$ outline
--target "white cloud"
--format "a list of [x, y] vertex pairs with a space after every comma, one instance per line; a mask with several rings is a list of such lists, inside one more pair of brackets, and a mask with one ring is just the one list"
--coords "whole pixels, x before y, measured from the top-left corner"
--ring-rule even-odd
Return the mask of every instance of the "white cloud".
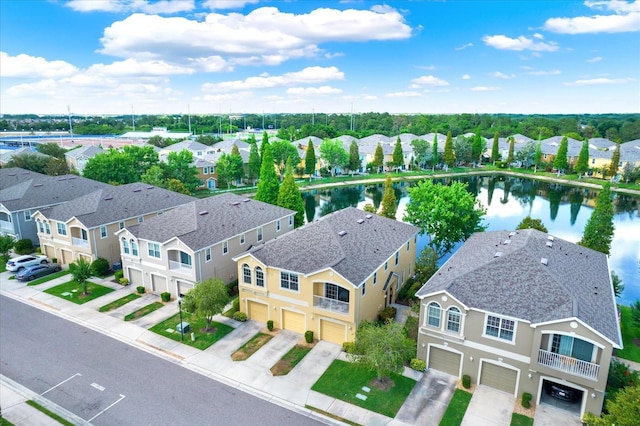
[[255, 4], [259, 3], [259, 0], [207, 0], [203, 2], [203, 7], [207, 8], [211, 10], [228, 9], [239, 9], [249, 4]]
[[253, 93], [249, 91], [240, 91], [232, 93], [212, 94], [208, 94], [204, 95], [203, 99], [208, 102], [224, 102], [242, 100], [247, 100], [252, 98]]
[[513, 79], [515, 76], [515, 74], [505, 74], [501, 72], [497, 71], [492, 74], [490, 74], [494, 77], [502, 79]]
[[78, 12], [98, 12], [121, 13], [141, 12], [151, 14], [171, 14], [192, 11], [195, 7], [194, 0], [166, 0], [151, 2], [144, 0], [71, 0], [64, 5]]
[[592, 9], [613, 12], [613, 14], [603, 15], [580, 16], [571, 18], [567, 17], [549, 18], [542, 27], [546, 30], [563, 34], [581, 34], [606, 33], [631, 32], [640, 31], [640, 1], [635, 1], [629, 2], [618, 0], [610, 1], [585, 1], [584, 5]]
[[225, 92], [231, 90], [263, 89], [268, 88], [288, 86], [298, 84], [311, 84], [324, 82], [334, 80], [344, 80], [344, 73], [336, 67], [315, 67], [308, 67], [300, 71], [287, 73], [277, 76], [272, 76], [266, 73], [255, 77], [250, 77], [244, 80], [236, 80], [217, 83], [206, 83], [202, 85], [202, 90], [206, 92]]
[[561, 71], [556, 69], [557, 70], [533, 70], [526, 72], [526, 74], [531, 75], [538, 76], [559, 75], [561, 74]]
[[491, 91], [497, 91], [501, 89], [499, 87], [491, 86], [476, 86], [469, 89], [472, 91], [482, 92]]
[[419, 88], [425, 86], [448, 86], [449, 84], [447, 81], [436, 77], [432, 75], [426, 75], [416, 78], [412, 79], [411, 82], [410, 88]]
[[587, 60], [587, 62], [592, 63], [600, 62], [603, 58], [598, 56], [599, 57], [595, 57]]
[[371, 101], [380, 99], [377, 97], [379, 96], [371, 95], [364, 95], [363, 98], [365, 100]]
[[542, 40], [543, 38], [544, 40], [544, 36], [542, 34], [536, 33], [533, 36], [534, 38]]
[[467, 80], [471, 79], [471, 76], [469, 74], [465, 74], [461, 77], [463, 80]]
[[148, 76], [160, 76], [184, 74], [193, 74], [195, 71], [191, 68], [172, 65], [161, 61], [139, 61], [135, 59], [128, 59], [126, 60], [113, 63], [108, 65], [100, 64], [95, 64], [88, 68], [86, 73], [92, 75], [117, 76], [137, 76], [141, 75]]
[[388, 93], [384, 96], [387, 96], [385, 97], [396, 98], [418, 97], [422, 95], [418, 92], [412, 91], [405, 91], [401, 92], [396, 92]]
[[462, 50], [468, 47], [472, 47], [473, 45], [474, 44], [470, 42], [465, 44], [464, 44], [458, 47], [454, 48], [456, 50]]
[[483, 39], [486, 45], [502, 50], [512, 50], [517, 51], [528, 50], [540, 52], [541, 51], [545, 51], [552, 52], [558, 50], [558, 45], [554, 42], [550, 42], [546, 43], [542, 42], [536, 42], [531, 39], [524, 36], [520, 36], [517, 38], [511, 38], [504, 35], [494, 35], [492, 36], [484, 36]]
[[433, 65], [428, 65], [424, 66], [415, 66], [415, 68], [425, 70], [431, 71], [435, 69], [435, 66]]
[[328, 86], [322, 86], [320, 87], [296, 87], [288, 88], [285, 92], [289, 95], [317, 96], [332, 95], [338, 94], [342, 93], [342, 90]]
[[5, 77], [53, 78], [67, 76], [79, 71], [75, 66], [67, 62], [59, 60], [50, 61], [41, 57], [36, 57], [24, 54], [20, 54], [16, 56], [11, 56], [5, 52], [0, 52], [0, 62], [2, 65], [0, 68], [0, 76]]
[[603, 78], [595, 78], [591, 79], [585, 79], [577, 80], [573, 82], [567, 82], [563, 85], [571, 86], [594, 85], [604, 85], [619, 84], [623, 84], [631, 82], [637, 80], [634, 78], [621, 78], [617, 79]]

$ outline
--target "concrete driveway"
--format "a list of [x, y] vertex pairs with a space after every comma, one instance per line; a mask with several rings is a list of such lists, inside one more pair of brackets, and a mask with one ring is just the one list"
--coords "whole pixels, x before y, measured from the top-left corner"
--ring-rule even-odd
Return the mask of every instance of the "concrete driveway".
[[576, 414], [570, 412], [544, 403], [541, 403], [536, 407], [534, 419], [534, 426], [554, 426], [558, 425], [569, 426], [581, 426], [582, 423]]
[[457, 379], [456, 377], [434, 370], [428, 370], [418, 382], [410, 394], [397, 414], [394, 420], [410, 425], [437, 425], [440, 421], [451, 399]]
[[480, 385], [475, 388], [474, 393], [461, 424], [463, 426], [509, 426], [510, 424], [515, 402], [514, 396], [490, 387]]

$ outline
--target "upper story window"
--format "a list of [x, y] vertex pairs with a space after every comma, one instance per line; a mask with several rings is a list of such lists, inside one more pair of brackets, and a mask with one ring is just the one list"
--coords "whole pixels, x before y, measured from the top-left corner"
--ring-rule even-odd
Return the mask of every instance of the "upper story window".
[[373, 277], [373, 285], [375, 286], [377, 283], [377, 272], [374, 272]]
[[139, 222], [137, 223], [142, 223], [144, 221], [144, 217], [143, 216], [139, 216], [141, 217], [138, 217], [137, 221]]
[[257, 230], [257, 240], [258, 242], [262, 241], [263, 237], [263, 228], [261, 227], [260, 226]]
[[388, 269], [388, 261], [386, 261], [384, 265], [384, 270], [387, 271]]
[[25, 211], [24, 212], [24, 217], [25, 221], [30, 221], [32, 219], [31, 216], [31, 211], [29, 210]]
[[288, 289], [294, 291], [298, 291], [299, 289], [298, 275], [296, 274], [285, 272], [281, 272], [281, 282], [280, 284], [281, 288]]
[[280, 231], [281, 227], [281, 222], [282, 221], [278, 220], [276, 222], [276, 231]]
[[366, 292], [366, 282], [363, 282], [362, 289], [362, 296], [365, 296]]
[[292, 227], [294, 224], [294, 216], [292, 215], [290, 216], [289, 217], [289, 227]]
[[264, 274], [262, 268], [258, 266], [255, 270], [256, 278], [256, 286], [260, 287], [264, 287]]
[[442, 310], [440, 306], [437, 302], [432, 302], [428, 305], [427, 312], [427, 316], [426, 321], [429, 326], [440, 328], [441, 314]]
[[399, 262], [399, 252], [396, 252], [395, 255], [395, 265], [397, 266]]
[[102, 239], [107, 238], [107, 227], [105, 226], [101, 226], [100, 229], [100, 235]]
[[406, 245], [406, 251], [409, 251], [410, 249], [410, 241], [408, 241]]
[[513, 341], [515, 328], [515, 321], [503, 318], [497, 316], [487, 315], [486, 319], [485, 334], [487, 336], [495, 337], [501, 339], [508, 341]]
[[211, 248], [206, 248], [205, 251], [205, 261], [207, 262], [211, 261], [212, 257], [211, 252]]
[[240, 237], [240, 243], [241, 245], [245, 243], [246, 237], [245, 239], [245, 234], [241, 234]]
[[130, 249], [129, 242], [123, 236], [122, 241], [122, 250], [124, 254], [130, 254]]
[[222, 249], [223, 255], [228, 253], [228, 241], [224, 241], [222, 247]]
[[204, 175], [208, 174], [208, 167], [203, 167], [203, 174], [206, 174]]
[[124, 229], [125, 225], [125, 223], [123, 222], [119, 222], [119, 227], [120, 231], [122, 229]]
[[137, 242], [132, 239], [130, 242], [131, 246], [132, 255], [137, 256], [138, 256], [138, 246]]
[[63, 223], [58, 222], [57, 225], [57, 231], [59, 235], [67, 236], [67, 229], [65, 224]]
[[246, 264], [243, 264], [243, 283], [247, 284], [251, 284], [252, 280], [252, 276], [250, 267]]
[[450, 307], [447, 312], [447, 331], [455, 332], [456, 333], [460, 333], [461, 318], [461, 314], [459, 309], [455, 307]]
[[50, 226], [48, 222], [44, 222], [45, 232], [45, 233], [49, 235], [51, 234], [51, 230]]
[[43, 233], [44, 233], [44, 226], [42, 221], [38, 220], [37, 222], [38, 228], [38, 232]]
[[149, 242], [147, 243], [148, 247], [148, 256], [156, 258], [160, 258], [160, 248], [158, 243]]

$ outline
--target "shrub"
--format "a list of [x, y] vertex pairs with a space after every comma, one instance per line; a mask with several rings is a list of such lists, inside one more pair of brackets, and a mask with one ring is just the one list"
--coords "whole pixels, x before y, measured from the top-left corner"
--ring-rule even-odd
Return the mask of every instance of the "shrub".
[[164, 302], [169, 302], [171, 298], [171, 294], [168, 292], [162, 292], [160, 296], [161, 296], [161, 300]]
[[54, 257], [53, 259], [52, 257], [52, 263], [57, 263], [58, 259]]
[[239, 298], [235, 298], [233, 301], [232, 305], [232, 309], [236, 312], [240, 310], [240, 303]]
[[344, 352], [352, 354], [355, 352], [355, 348], [356, 348], [355, 342], [343, 342], [342, 347]]
[[267, 329], [270, 331], [272, 331], [274, 327], [273, 320], [268, 320], [267, 323]]
[[530, 402], [532, 398], [532, 396], [530, 393], [526, 392], [525, 391], [522, 395], [522, 399], [521, 404], [524, 408], [530, 408], [531, 405]]
[[426, 370], [426, 363], [424, 360], [416, 358], [412, 358], [410, 362], [410, 367], [414, 370], [418, 371], [422, 371], [422, 372]]
[[416, 294], [418, 290], [422, 287], [423, 283], [419, 282], [414, 282], [409, 289], [409, 290], [407, 293], [407, 298], [410, 299], [414, 299]]
[[15, 239], [11, 236], [7, 235], [3, 235], [1, 236], [0, 237], [0, 255], [4, 256], [8, 256], [9, 251], [13, 248], [15, 244]]
[[144, 294], [145, 292], [145, 287], [143, 286], [137, 286], [136, 289], [139, 294]]
[[304, 335], [306, 343], [312, 343], [313, 341], [313, 331], [309, 330], [307, 330]]
[[632, 320], [636, 325], [636, 326], [640, 327], [640, 300], [636, 300], [631, 306], [631, 316]]
[[121, 285], [125, 286], [129, 285], [129, 280], [127, 278], [123, 277], [118, 280]]
[[386, 322], [389, 320], [394, 320], [397, 312], [397, 308], [390, 306], [388, 306], [380, 311], [378, 314], [379, 320], [382, 322]]
[[108, 273], [110, 268], [109, 261], [103, 258], [98, 258], [92, 262], [91, 267], [91, 268], [93, 275], [98, 276], [106, 276]]
[[462, 380], [462, 384], [465, 389], [469, 389], [471, 386], [471, 379], [469, 375], [463, 375]]
[[229, 296], [233, 297], [234, 296], [238, 294], [238, 281], [237, 279], [227, 284], [226, 285]]
[[238, 311], [234, 313], [233, 318], [233, 319], [237, 321], [244, 322], [247, 320], [247, 316], [244, 312]]
[[415, 279], [413, 277], [409, 278], [408, 278], [406, 282], [398, 292], [397, 297], [397, 298], [401, 300], [405, 300], [408, 299], [408, 294], [410, 289], [413, 285], [415, 283]]
[[29, 239], [21, 239], [16, 242], [14, 246], [14, 251], [16, 254], [23, 255], [29, 254], [33, 252], [34, 250], [33, 244], [31, 240]]
[[118, 270], [114, 273], [114, 277], [117, 282], [121, 282], [119, 281], [123, 278], [124, 274], [122, 270]]

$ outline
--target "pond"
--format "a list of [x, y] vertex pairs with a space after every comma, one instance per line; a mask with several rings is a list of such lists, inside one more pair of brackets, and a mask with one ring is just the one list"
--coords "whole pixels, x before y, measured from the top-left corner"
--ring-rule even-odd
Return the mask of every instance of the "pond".
[[[580, 240], [585, 226], [593, 210], [598, 193], [597, 190], [562, 185], [523, 178], [496, 176], [477, 176], [453, 179], [468, 184], [468, 191], [476, 196], [488, 212], [483, 220], [488, 230], [513, 230], [523, 218], [529, 215], [542, 221], [552, 235], [575, 243]], [[615, 231], [609, 260], [611, 269], [621, 278], [625, 288], [618, 302], [628, 305], [640, 298], [640, 197], [613, 193], [616, 212], [614, 219]], [[367, 202], [379, 208], [384, 190], [384, 184], [344, 186], [303, 192], [307, 221], [312, 221], [322, 216], [349, 206], [363, 208]], [[409, 200], [408, 191], [413, 182], [397, 182], [394, 186], [399, 202], [396, 217], [402, 221]], [[428, 237], [423, 235], [418, 239], [418, 253], [428, 242]], [[437, 179], [436, 182], [449, 182], [444, 179]]]

